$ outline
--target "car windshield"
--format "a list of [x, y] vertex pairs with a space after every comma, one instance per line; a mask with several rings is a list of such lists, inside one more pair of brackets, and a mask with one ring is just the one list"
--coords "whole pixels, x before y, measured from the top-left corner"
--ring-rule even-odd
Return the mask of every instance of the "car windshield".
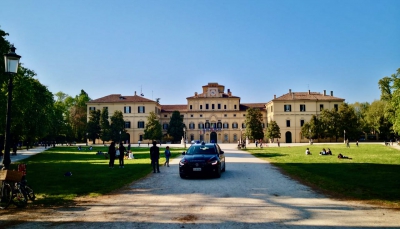
[[216, 151], [214, 146], [200, 145], [192, 145], [188, 150], [186, 154], [188, 155], [201, 154], [216, 154]]

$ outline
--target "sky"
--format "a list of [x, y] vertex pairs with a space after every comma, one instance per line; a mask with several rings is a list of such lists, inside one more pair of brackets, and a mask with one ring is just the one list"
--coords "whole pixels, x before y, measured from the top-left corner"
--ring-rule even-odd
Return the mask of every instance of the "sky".
[[202, 91], [202, 87], [210, 82], [216, 82], [231, 90], [232, 94], [241, 98], [242, 103], [265, 103], [292, 90], [294, 92], [330, 92], [349, 103], [360, 102], [372, 102], [380, 98], [378, 82], [381, 78], [394, 74], [400, 66], [400, 0], [392, 0], [211, 0], [34, 0], [1, 0], [0, 5], [0, 29], [8, 33], [7, 40], [17, 48], [16, 53], [22, 56], [21, 64], [37, 73], [36, 78], [53, 93], [61, 91], [75, 98], [83, 88], [92, 100], [111, 94], [121, 94], [126, 96], [143, 93], [146, 98], [154, 100], [159, 97], [161, 105], [187, 104], [186, 98]]

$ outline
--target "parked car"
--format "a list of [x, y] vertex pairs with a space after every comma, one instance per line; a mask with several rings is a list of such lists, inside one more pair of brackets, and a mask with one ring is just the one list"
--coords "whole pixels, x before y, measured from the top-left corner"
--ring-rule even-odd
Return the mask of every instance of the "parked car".
[[226, 168], [225, 158], [224, 151], [222, 151], [217, 143], [206, 143], [202, 142], [201, 144], [194, 144], [189, 147], [187, 151], [182, 153], [184, 156], [179, 163], [179, 173], [181, 178], [184, 178], [188, 176], [200, 174], [209, 174], [213, 175], [218, 178], [221, 176], [221, 172], [225, 172]]

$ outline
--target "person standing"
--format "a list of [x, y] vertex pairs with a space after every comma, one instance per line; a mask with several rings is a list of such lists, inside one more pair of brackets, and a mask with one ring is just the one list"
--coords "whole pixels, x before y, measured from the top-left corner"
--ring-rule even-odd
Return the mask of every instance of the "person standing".
[[171, 153], [169, 149], [169, 146], [167, 146], [165, 152], [164, 151], [165, 155], [166, 162], [165, 160], [164, 166], [166, 166], [166, 164], [168, 168], [169, 166], [169, 159], [171, 155]]
[[153, 169], [153, 173], [156, 173], [156, 169], [158, 174], [159, 172], [160, 174], [159, 165], [159, 158], [160, 154], [159, 151], [159, 147], [157, 147], [157, 142], [155, 141], [153, 141], [153, 145], [154, 146], [150, 147], [150, 152], [151, 162]]
[[124, 168], [124, 158], [126, 149], [123, 144], [124, 143], [120, 142], [119, 149], [119, 168]]
[[109, 158], [109, 168], [112, 168], [113, 170], [114, 166], [115, 157], [116, 155], [115, 142], [113, 141], [110, 145], [108, 150]]
[[279, 139], [277, 139], [277, 143], [278, 147], [280, 147], [280, 143]]

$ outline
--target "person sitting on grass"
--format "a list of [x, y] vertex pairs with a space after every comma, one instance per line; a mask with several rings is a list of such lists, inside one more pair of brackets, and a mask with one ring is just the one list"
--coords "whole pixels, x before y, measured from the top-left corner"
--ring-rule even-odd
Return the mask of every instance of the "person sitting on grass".
[[339, 159], [351, 159], [353, 158], [349, 158], [348, 156], [345, 156], [340, 153], [338, 156]]
[[327, 155], [326, 149], [324, 148], [323, 148], [321, 153], [320, 151], [320, 155]]
[[305, 152], [306, 155], [311, 155], [311, 153], [308, 147]]
[[326, 153], [328, 155], [332, 155], [332, 153], [329, 147], [328, 150]]

